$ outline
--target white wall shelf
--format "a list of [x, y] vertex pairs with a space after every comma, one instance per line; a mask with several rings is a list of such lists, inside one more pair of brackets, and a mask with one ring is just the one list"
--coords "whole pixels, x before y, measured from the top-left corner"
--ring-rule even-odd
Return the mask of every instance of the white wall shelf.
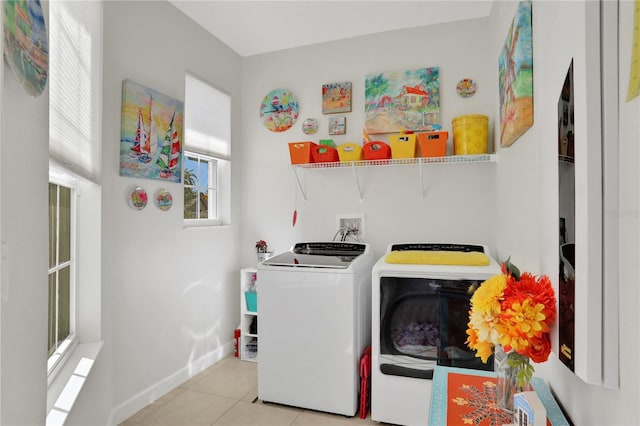
[[298, 186], [305, 201], [308, 199], [298, 171], [310, 169], [328, 169], [351, 168], [353, 172], [354, 179], [361, 202], [363, 198], [363, 193], [357, 171], [364, 168], [377, 167], [402, 166], [417, 166], [420, 174], [421, 190], [421, 196], [426, 196], [425, 192], [423, 178], [423, 165], [446, 164], [477, 163], [493, 163], [497, 162], [497, 154], [478, 154], [474, 155], [455, 155], [439, 157], [426, 157], [395, 159], [354, 161], [346, 162], [312, 163], [292, 165]]
[[294, 168], [309, 169], [317, 169], [353, 167], [391, 166], [398, 165], [440, 164], [467, 163], [477, 163], [496, 162], [497, 158], [497, 154], [479, 154], [475, 155], [455, 155], [439, 157], [429, 157], [407, 158], [396, 159], [374, 160], [353, 161], [345, 162], [314, 163], [300, 164], [293, 165]]

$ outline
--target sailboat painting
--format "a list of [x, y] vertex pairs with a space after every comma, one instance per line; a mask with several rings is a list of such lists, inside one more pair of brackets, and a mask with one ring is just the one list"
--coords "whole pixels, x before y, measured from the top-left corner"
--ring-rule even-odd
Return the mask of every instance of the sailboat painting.
[[155, 179], [179, 183], [181, 182], [181, 164], [184, 118], [184, 103], [130, 80], [123, 80], [120, 152], [120, 175], [129, 177]]

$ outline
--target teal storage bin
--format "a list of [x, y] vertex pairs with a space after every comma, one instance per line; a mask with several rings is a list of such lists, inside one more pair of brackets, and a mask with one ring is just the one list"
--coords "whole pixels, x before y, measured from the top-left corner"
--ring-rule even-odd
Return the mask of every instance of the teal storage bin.
[[247, 291], [246, 293], [245, 291], [245, 297], [247, 306], [247, 310], [251, 312], [257, 312], [257, 292], [251, 292]]

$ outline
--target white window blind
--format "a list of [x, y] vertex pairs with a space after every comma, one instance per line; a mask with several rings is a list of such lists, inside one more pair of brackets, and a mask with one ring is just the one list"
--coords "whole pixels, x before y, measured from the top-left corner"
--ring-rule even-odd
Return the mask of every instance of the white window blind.
[[190, 150], [222, 159], [230, 159], [230, 102], [230, 96], [187, 72], [185, 80], [185, 146]]
[[82, 177], [99, 184], [101, 179], [101, 139], [102, 67], [102, 2], [50, 1], [49, 5], [50, 37], [50, 73], [49, 80], [50, 110], [50, 155], [52, 159]]

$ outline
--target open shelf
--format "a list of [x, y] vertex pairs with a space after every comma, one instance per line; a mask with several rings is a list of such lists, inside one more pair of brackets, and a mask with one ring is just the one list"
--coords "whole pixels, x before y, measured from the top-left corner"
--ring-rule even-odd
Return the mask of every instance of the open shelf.
[[496, 154], [477, 154], [475, 155], [455, 155], [439, 157], [428, 157], [408, 158], [396, 159], [374, 160], [369, 160], [342, 162], [316, 163], [297, 164], [293, 165], [294, 168], [311, 169], [341, 168], [348, 167], [373, 167], [384, 166], [407, 165], [434, 164], [476, 163], [496, 162]]
[[376, 167], [401, 166], [417, 166], [421, 185], [421, 195], [425, 197], [425, 189], [423, 181], [423, 166], [437, 164], [459, 164], [482, 163], [495, 163], [497, 160], [497, 154], [477, 154], [473, 155], [454, 155], [438, 157], [425, 157], [394, 159], [354, 161], [344, 162], [314, 163], [296, 164], [292, 165], [298, 186], [304, 200], [307, 201], [307, 195], [298, 172], [310, 169], [331, 169], [348, 168], [352, 169], [355, 183], [361, 202], [363, 198], [363, 191], [357, 171], [365, 168]]

